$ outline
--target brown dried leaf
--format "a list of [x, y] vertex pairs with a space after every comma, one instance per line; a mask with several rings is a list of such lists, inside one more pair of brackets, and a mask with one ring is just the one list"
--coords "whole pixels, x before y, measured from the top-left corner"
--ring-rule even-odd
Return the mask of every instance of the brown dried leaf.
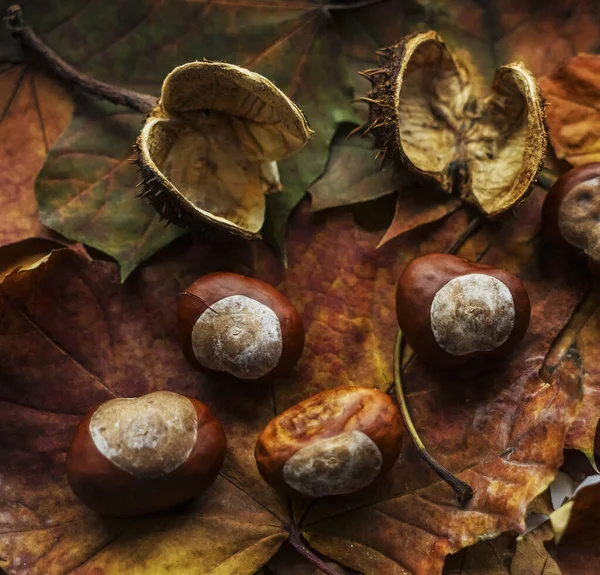
[[430, 190], [418, 190], [416, 185], [411, 188], [403, 187], [398, 196], [394, 218], [388, 229], [378, 245], [379, 247], [411, 230], [423, 225], [435, 222], [456, 211], [461, 207], [461, 202], [458, 198], [445, 196], [436, 201], [432, 201]]
[[[253, 573], [263, 565], [287, 536], [284, 526], [291, 521], [287, 506], [259, 477], [252, 457], [255, 438], [273, 414], [318, 391], [344, 384], [389, 388], [394, 334], [394, 285], [401, 270], [416, 254], [445, 250], [466, 227], [469, 218], [462, 211], [448, 217], [435, 233], [425, 229], [378, 251], [375, 246], [379, 233], [357, 229], [350, 214], [341, 210], [317, 219], [304, 208], [297, 216], [291, 239], [290, 268], [285, 278], [265, 253], [233, 245], [211, 255], [205, 247], [185, 252], [185, 244], [176, 245], [158, 261], [138, 271], [128, 286], [121, 286], [116, 264], [88, 261], [68, 250], [59, 251], [35, 270], [10, 275], [0, 291], [0, 463], [2, 471], [0, 555], [4, 569], [17, 570], [21, 560], [31, 573], [47, 573], [60, 558], [61, 570], [113, 574], [137, 569], [141, 573], [157, 573], [175, 565], [214, 567], [216, 574]], [[506, 530], [521, 528], [527, 504], [549, 483], [561, 459], [561, 447], [573, 411], [569, 378], [544, 386], [534, 376], [548, 348], [568, 318], [581, 292], [577, 277], [546, 266], [538, 241], [540, 198], [523, 206], [498, 237], [480, 233], [464, 252], [495, 242], [484, 259], [522, 275], [532, 297], [534, 321], [522, 349], [505, 371], [489, 375], [487, 385], [461, 387], [430, 375], [415, 363], [408, 376], [409, 404], [426, 444], [447, 465], [473, 483], [477, 491], [470, 509], [457, 510], [451, 491], [434, 476], [407, 442], [394, 472], [379, 489], [362, 498], [318, 502], [307, 513], [304, 532], [319, 550], [333, 559], [367, 574], [401, 572], [402, 565], [416, 573], [440, 573], [446, 554]], [[81, 506], [68, 489], [63, 472], [65, 450], [79, 416], [95, 402], [116, 395], [138, 395], [161, 387], [188, 393], [208, 403], [225, 425], [230, 447], [221, 478], [201, 499], [163, 516], [136, 520], [103, 521]], [[243, 388], [224, 388], [193, 372], [183, 359], [177, 341], [174, 312], [176, 295], [196, 276], [223, 267], [279, 283], [302, 312], [307, 332], [306, 350], [292, 376], [275, 387], [273, 397]], [[304, 510], [296, 504], [294, 514], [297, 522]]]
[[464, 549], [454, 555], [448, 556], [444, 566], [443, 575], [508, 575], [510, 571], [510, 562], [514, 554], [515, 538], [509, 534], [504, 534], [492, 540], [482, 541]]
[[[574, 499], [555, 512], [551, 517], [555, 538], [555, 543], [549, 545], [552, 555], [559, 567], [561, 575], [587, 575], [597, 572], [600, 564], [600, 482], [583, 488], [576, 493]], [[555, 520], [560, 515], [560, 521]], [[561, 522], [566, 521], [566, 525]]]
[[[576, 341], [577, 350], [581, 358], [582, 380], [582, 406], [570, 429], [566, 439], [565, 448], [577, 449], [583, 452], [594, 467], [596, 467], [594, 450], [596, 431], [600, 417], [600, 309], [596, 309], [578, 335]], [[594, 287], [591, 297], [598, 298]]]
[[573, 165], [579, 165], [600, 160], [600, 56], [592, 54], [579, 54], [558, 67], [550, 76], [540, 78], [540, 87], [547, 104], [546, 114], [550, 140], [558, 159], [565, 159]]
[[561, 575], [561, 572], [557, 564], [549, 554], [544, 543], [552, 539], [553, 533], [549, 523], [545, 523], [533, 531], [524, 536], [517, 544], [516, 552], [512, 562], [511, 569], [512, 575]]
[[37, 205], [34, 193], [35, 178], [45, 161], [50, 148], [71, 119], [74, 104], [64, 88], [31, 67], [13, 66], [0, 72], [0, 161], [0, 204], [2, 208], [2, 217], [0, 221], [0, 246], [34, 237], [49, 237], [49, 232], [39, 222]]

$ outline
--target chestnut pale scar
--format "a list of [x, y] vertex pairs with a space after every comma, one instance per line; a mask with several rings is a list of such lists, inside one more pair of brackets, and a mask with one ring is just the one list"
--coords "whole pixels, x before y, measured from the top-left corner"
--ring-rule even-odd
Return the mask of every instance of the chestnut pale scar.
[[492, 276], [474, 273], [460, 276], [449, 281], [435, 294], [430, 311], [431, 328], [436, 341], [441, 348], [453, 355], [465, 355], [476, 352], [493, 350], [503, 344], [511, 335], [515, 322], [515, 308], [512, 294], [506, 284]]
[[192, 348], [197, 360], [203, 367], [218, 371], [223, 371], [242, 379], [258, 378], [267, 374], [277, 366], [282, 355], [283, 345], [281, 326], [278, 316], [267, 306], [253, 299], [243, 295], [234, 295], [222, 299], [214, 303], [199, 316], [192, 330]]
[[197, 414], [191, 402], [185, 397], [175, 393], [166, 391], [158, 391], [139, 398], [122, 398], [113, 400], [100, 406], [91, 418], [89, 426], [90, 434], [98, 451], [123, 471], [140, 478], [153, 478], [165, 475], [173, 471], [186, 461], [192, 450], [197, 438]]
[[383, 461], [381, 452], [375, 443], [365, 434], [358, 430], [351, 430], [330, 438], [318, 440], [301, 449], [287, 460], [283, 468], [283, 477], [286, 483], [298, 492], [310, 497], [339, 495], [356, 491], [370, 484], [379, 474]]

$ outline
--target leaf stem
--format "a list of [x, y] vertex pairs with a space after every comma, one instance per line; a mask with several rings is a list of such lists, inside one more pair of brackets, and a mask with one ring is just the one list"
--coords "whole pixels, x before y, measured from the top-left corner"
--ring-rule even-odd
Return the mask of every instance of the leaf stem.
[[553, 171], [547, 168], [543, 167], [540, 172], [538, 177], [537, 184], [544, 189], [549, 190], [554, 184], [558, 178], [558, 175]]
[[415, 428], [408, 410], [402, 383], [401, 365], [404, 348], [404, 339], [401, 331], [399, 329], [396, 341], [394, 355], [394, 378], [396, 389], [396, 393], [404, 423], [413, 443], [420, 454], [430, 466], [445, 482], [451, 486], [455, 493], [460, 506], [464, 507], [471, 498], [473, 494], [472, 488], [466, 483], [459, 479], [434, 459], [428, 452], [420, 438]]
[[301, 555], [327, 575], [340, 575], [339, 571], [330, 566], [318, 556], [310, 548], [305, 542], [300, 532], [296, 531], [292, 531], [290, 534], [289, 541], [293, 548]]
[[446, 251], [447, 254], [454, 254], [465, 244], [467, 240], [471, 237], [481, 228], [483, 221], [481, 217], [475, 217], [469, 224], [465, 230], [461, 234], [449, 247]]
[[21, 7], [17, 5], [13, 5], [8, 8], [5, 18], [6, 26], [21, 43], [25, 51], [31, 52], [42, 59], [61, 80], [78, 88], [89, 94], [109, 101], [118, 105], [123, 105], [142, 113], [147, 114], [156, 106], [157, 98], [153, 96], [140, 93], [99, 81], [79, 71], [65, 61], [42, 41], [25, 22]]

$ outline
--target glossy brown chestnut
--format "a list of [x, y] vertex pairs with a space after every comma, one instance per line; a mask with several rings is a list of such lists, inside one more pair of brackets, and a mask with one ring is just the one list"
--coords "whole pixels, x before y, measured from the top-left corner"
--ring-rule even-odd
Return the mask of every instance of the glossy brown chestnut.
[[206, 405], [195, 399], [167, 391], [159, 391], [137, 398], [122, 398], [110, 400], [91, 409], [79, 425], [67, 455], [66, 472], [70, 486], [83, 503], [100, 514], [125, 517], [151, 513], [164, 510], [197, 496], [214, 481], [222, 465], [226, 450], [226, 439], [221, 425]]
[[408, 343], [418, 357], [427, 363], [441, 367], [461, 365], [471, 361], [499, 359], [509, 354], [519, 343], [526, 333], [530, 316], [530, 304], [527, 292], [520, 279], [506, 271], [470, 261], [449, 254], [432, 254], [415, 259], [405, 268], [398, 283], [396, 297], [396, 310], [399, 325]]
[[543, 208], [543, 228], [548, 237], [558, 245], [567, 246], [583, 251], [592, 261], [592, 268], [596, 268], [600, 262], [600, 163], [590, 163], [572, 169], [559, 177], [550, 189], [546, 197]]
[[199, 278], [180, 295], [178, 311], [179, 331], [182, 348], [187, 359], [195, 368], [228, 374], [236, 379], [259, 382], [266, 382], [287, 374], [297, 362], [302, 353], [304, 345], [304, 330], [301, 317], [290, 301], [270, 284], [234, 273], [214, 273]]
[[288, 409], [270, 421], [257, 440], [255, 455], [258, 468], [265, 481], [276, 489], [309, 497], [316, 497], [349, 494], [366, 488], [392, 468], [400, 452], [403, 427], [398, 409], [390, 397], [374, 389], [358, 387], [339, 387], [313, 396]]

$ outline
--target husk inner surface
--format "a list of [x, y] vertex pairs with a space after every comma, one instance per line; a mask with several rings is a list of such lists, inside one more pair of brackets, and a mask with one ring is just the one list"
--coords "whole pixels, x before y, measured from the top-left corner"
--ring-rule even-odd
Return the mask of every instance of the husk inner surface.
[[436, 180], [445, 192], [457, 191], [465, 199], [473, 201], [487, 214], [499, 213], [515, 204], [527, 190], [545, 151], [545, 141], [541, 108], [533, 78], [519, 63], [503, 67], [496, 73], [490, 97], [478, 99], [473, 96], [468, 72], [439, 41], [432, 39], [418, 44], [411, 53], [408, 49], [404, 61], [400, 66], [396, 98], [399, 140], [403, 153], [413, 166]]
[[195, 62], [175, 69], [164, 81], [160, 104], [148, 121], [142, 133], [142, 153], [147, 152], [153, 171], [157, 171], [162, 183], [190, 209], [200, 213], [201, 217], [238, 228], [245, 234], [258, 235], [264, 221], [265, 194], [281, 190], [276, 161], [288, 156], [308, 142], [311, 132], [300, 110], [274, 85], [263, 77], [238, 67], [223, 63]]

